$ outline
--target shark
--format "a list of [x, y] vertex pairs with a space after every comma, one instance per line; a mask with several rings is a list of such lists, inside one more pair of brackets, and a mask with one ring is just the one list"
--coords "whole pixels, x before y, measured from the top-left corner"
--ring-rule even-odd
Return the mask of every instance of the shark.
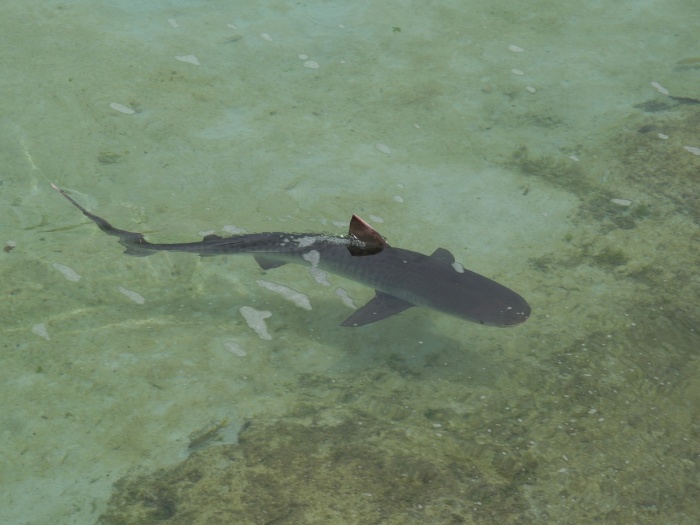
[[298, 233], [270, 232], [238, 234], [229, 236], [207, 235], [200, 241], [177, 243], [153, 243], [146, 240], [143, 234], [116, 228], [104, 219], [88, 211], [63, 190], [51, 183], [51, 186], [75, 206], [104, 233], [117, 237], [128, 255], [142, 257], [165, 251], [194, 253], [203, 256], [251, 254], [263, 270], [268, 270], [290, 263], [310, 265], [312, 272], [327, 272], [344, 277], [374, 289], [375, 296], [342, 322], [341, 326], [356, 327], [378, 322], [413, 307], [425, 307], [468, 321], [490, 326], [507, 327], [521, 324], [530, 317], [531, 307], [524, 298], [514, 291], [482, 275], [464, 268], [447, 249], [438, 248], [430, 256], [410, 250], [390, 246], [384, 237], [357, 215], [352, 215], [347, 235], [331, 235], [324, 233]]

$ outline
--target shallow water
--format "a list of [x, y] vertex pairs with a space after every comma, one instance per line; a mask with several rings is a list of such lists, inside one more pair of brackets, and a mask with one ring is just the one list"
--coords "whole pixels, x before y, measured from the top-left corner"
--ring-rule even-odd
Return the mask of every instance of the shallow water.
[[[1, 109], [0, 242], [9, 243], [2, 255], [0, 430], [2, 434], [0, 521], [13, 524], [160, 523], [382, 523], [697, 523], [700, 372], [698, 364], [699, 74], [694, 0], [631, 2], [452, 2], [433, 5], [411, 1], [234, 5], [229, 2], [28, 2], [5, 6], [0, 27], [4, 47]], [[335, 276], [323, 287], [303, 267], [291, 265], [263, 272], [249, 256], [203, 258], [175, 252], [133, 259], [49, 187], [49, 180], [69, 190], [78, 201], [119, 228], [144, 232], [155, 242], [193, 241], [210, 231], [344, 232], [353, 212], [367, 219], [394, 245], [426, 253], [444, 246], [466, 267], [508, 285], [530, 301], [534, 315], [513, 329], [487, 328], [418, 308], [357, 330], [338, 326], [352, 311], [335, 292], [344, 289], [358, 307], [371, 298], [373, 291]], [[292, 288], [310, 298], [310, 311], [255, 283], [261, 279]], [[272, 313], [265, 321], [270, 339], [261, 339], [240, 314], [242, 306]]]

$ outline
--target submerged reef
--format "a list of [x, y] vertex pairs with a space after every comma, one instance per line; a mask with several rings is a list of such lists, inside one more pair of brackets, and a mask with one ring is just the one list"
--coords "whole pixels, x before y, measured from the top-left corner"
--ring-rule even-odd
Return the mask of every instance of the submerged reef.
[[215, 523], [257, 524], [268, 523], [373, 523], [402, 524], [415, 522], [446, 523], [464, 523], [467, 517], [476, 514], [495, 522], [508, 522], [527, 507], [515, 487], [527, 477], [530, 460], [526, 455], [506, 455], [496, 447], [453, 443], [437, 452], [434, 447], [435, 433], [409, 437], [392, 423], [357, 413], [357, 418], [332, 425], [308, 425], [294, 419], [254, 423], [240, 436], [238, 444], [213, 446], [196, 451], [180, 464], [148, 474], [123, 479], [117, 483], [107, 511], [100, 517], [99, 524], [183, 524], [191, 525]]

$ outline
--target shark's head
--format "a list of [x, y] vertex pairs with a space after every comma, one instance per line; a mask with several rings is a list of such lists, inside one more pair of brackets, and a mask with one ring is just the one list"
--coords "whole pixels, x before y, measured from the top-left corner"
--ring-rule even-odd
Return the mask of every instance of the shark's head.
[[457, 317], [484, 325], [502, 327], [514, 326], [525, 322], [531, 314], [531, 307], [524, 298], [512, 290], [490, 279], [465, 269], [456, 272], [451, 269], [441, 272], [442, 279], [433, 281], [433, 286], [423, 292], [428, 299], [423, 304]]
[[487, 304], [483, 304], [479, 311], [473, 313], [472, 319], [481, 324], [493, 326], [506, 327], [518, 325], [526, 321], [529, 317], [531, 313], [531, 307], [521, 296], [509, 290], [512, 295], [505, 300], [495, 300]]

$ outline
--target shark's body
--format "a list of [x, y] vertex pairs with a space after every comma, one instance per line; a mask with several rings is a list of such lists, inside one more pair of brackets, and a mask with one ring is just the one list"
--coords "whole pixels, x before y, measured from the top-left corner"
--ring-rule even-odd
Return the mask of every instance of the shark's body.
[[313, 268], [339, 275], [373, 288], [377, 295], [342, 323], [343, 326], [357, 326], [379, 321], [414, 306], [425, 306], [470, 321], [492, 326], [510, 326], [519, 324], [527, 320], [531, 312], [530, 306], [520, 295], [490, 279], [460, 267], [448, 250], [440, 248], [429, 256], [416, 252], [389, 246], [384, 239], [363, 220], [353, 215], [348, 236], [335, 236], [324, 234], [299, 234], [275, 232], [235, 235], [230, 237], [208, 236], [199, 242], [164, 244], [151, 243], [145, 240], [142, 234], [118, 229], [103, 219], [87, 211], [63, 191], [51, 185], [77, 207], [105, 233], [118, 237], [129, 255], [146, 256], [159, 251], [174, 251], [194, 253], [204, 256], [235, 254], [252, 254], [263, 269], [274, 268], [287, 263], [310, 264]]

